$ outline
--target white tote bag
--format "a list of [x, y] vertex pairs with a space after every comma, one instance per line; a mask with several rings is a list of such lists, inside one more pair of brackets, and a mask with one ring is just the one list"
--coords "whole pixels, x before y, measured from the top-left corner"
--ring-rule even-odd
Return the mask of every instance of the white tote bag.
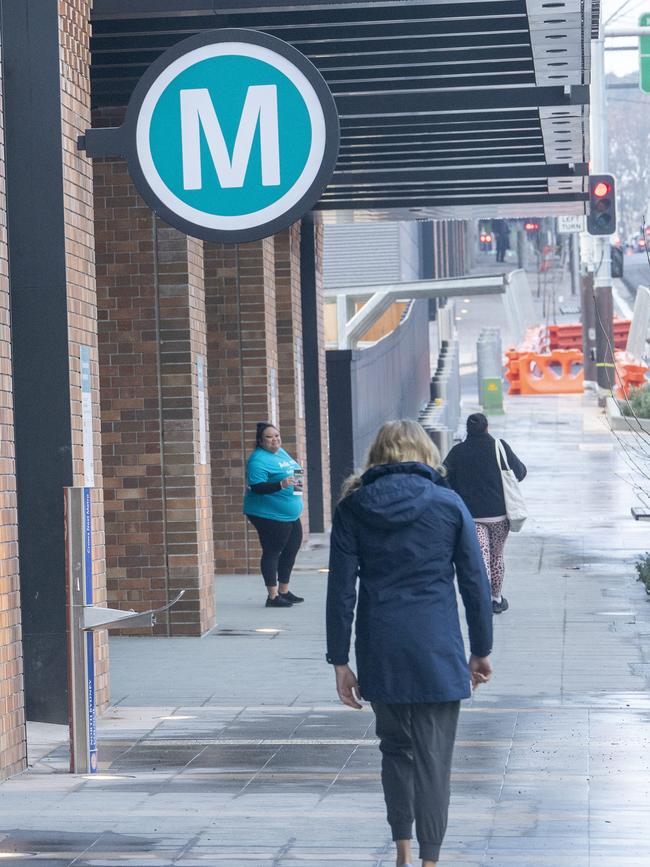
[[[522, 528], [528, 516], [527, 508], [520, 489], [519, 484], [514, 472], [509, 466], [506, 453], [502, 443], [499, 439], [495, 439], [497, 463], [501, 473], [507, 517], [510, 523], [510, 531], [519, 532]], [[504, 464], [507, 469], [502, 469]]]

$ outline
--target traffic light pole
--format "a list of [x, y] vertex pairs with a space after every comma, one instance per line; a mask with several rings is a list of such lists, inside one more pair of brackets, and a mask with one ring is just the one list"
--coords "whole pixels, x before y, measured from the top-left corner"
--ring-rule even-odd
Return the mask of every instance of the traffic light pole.
[[[585, 244], [591, 244], [591, 263], [587, 267], [587, 272], [593, 272], [593, 290], [589, 273], [583, 273], [581, 278], [583, 331], [585, 338], [585, 381], [593, 381], [594, 371], [592, 358], [587, 358], [595, 353], [595, 376], [601, 394], [610, 391], [614, 384], [613, 331], [613, 310], [611, 264], [609, 236], [596, 235], [584, 238]], [[606, 82], [604, 68], [605, 38], [647, 36], [650, 32], [650, 27], [603, 28], [602, 23], [599, 29], [599, 39], [592, 41], [592, 65], [590, 126], [591, 150], [591, 174], [604, 174], [608, 173], [608, 135]], [[589, 300], [588, 294], [591, 289], [593, 294]]]
[[[600, 391], [610, 391], [612, 387], [613, 367], [612, 346], [613, 348], [613, 309], [610, 246], [609, 236], [600, 236], [591, 238], [594, 245], [594, 278], [593, 285], [595, 300], [596, 356], [596, 380]], [[608, 172], [608, 137], [606, 85], [604, 67], [604, 48], [605, 34], [601, 25], [599, 39], [592, 41], [592, 68], [590, 116], [591, 122], [591, 171], [594, 175]], [[586, 315], [583, 307], [583, 331], [587, 326], [587, 322], [592, 318]], [[592, 296], [591, 306], [594, 301]]]

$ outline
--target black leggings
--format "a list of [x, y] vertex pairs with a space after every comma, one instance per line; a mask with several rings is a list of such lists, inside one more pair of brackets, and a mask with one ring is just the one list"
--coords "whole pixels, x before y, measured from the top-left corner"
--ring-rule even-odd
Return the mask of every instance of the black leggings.
[[280, 521], [249, 515], [248, 519], [257, 530], [262, 548], [262, 554], [260, 565], [264, 582], [267, 587], [272, 587], [279, 583], [288, 584], [297, 554], [301, 546], [303, 534], [300, 518], [294, 521]]

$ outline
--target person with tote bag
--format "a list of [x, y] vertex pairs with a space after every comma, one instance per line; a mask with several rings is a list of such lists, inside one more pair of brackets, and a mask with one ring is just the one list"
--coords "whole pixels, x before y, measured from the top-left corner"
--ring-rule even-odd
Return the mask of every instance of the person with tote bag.
[[510, 530], [515, 532], [521, 529], [526, 517], [526, 508], [518, 485], [527, 475], [526, 467], [505, 441], [495, 439], [488, 433], [488, 420], [483, 413], [475, 413], [468, 416], [466, 425], [467, 435], [466, 439], [452, 448], [444, 462], [448, 472], [447, 482], [460, 495], [475, 521], [479, 541], [491, 587], [493, 614], [499, 614], [509, 609], [509, 603], [502, 594], [505, 572], [504, 554], [505, 544]]

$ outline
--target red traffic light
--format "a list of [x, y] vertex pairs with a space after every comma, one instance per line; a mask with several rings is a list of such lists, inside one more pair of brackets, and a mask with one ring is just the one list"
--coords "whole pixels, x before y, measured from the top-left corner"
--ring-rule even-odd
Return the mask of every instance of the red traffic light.
[[614, 176], [607, 174], [589, 176], [588, 185], [587, 230], [591, 235], [613, 235], [616, 230], [616, 212], [615, 181]]
[[612, 188], [610, 184], [606, 182], [601, 180], [596, 183], [593, 188], [593, 195], [598, 198], [602, 198], [610, 193]]

